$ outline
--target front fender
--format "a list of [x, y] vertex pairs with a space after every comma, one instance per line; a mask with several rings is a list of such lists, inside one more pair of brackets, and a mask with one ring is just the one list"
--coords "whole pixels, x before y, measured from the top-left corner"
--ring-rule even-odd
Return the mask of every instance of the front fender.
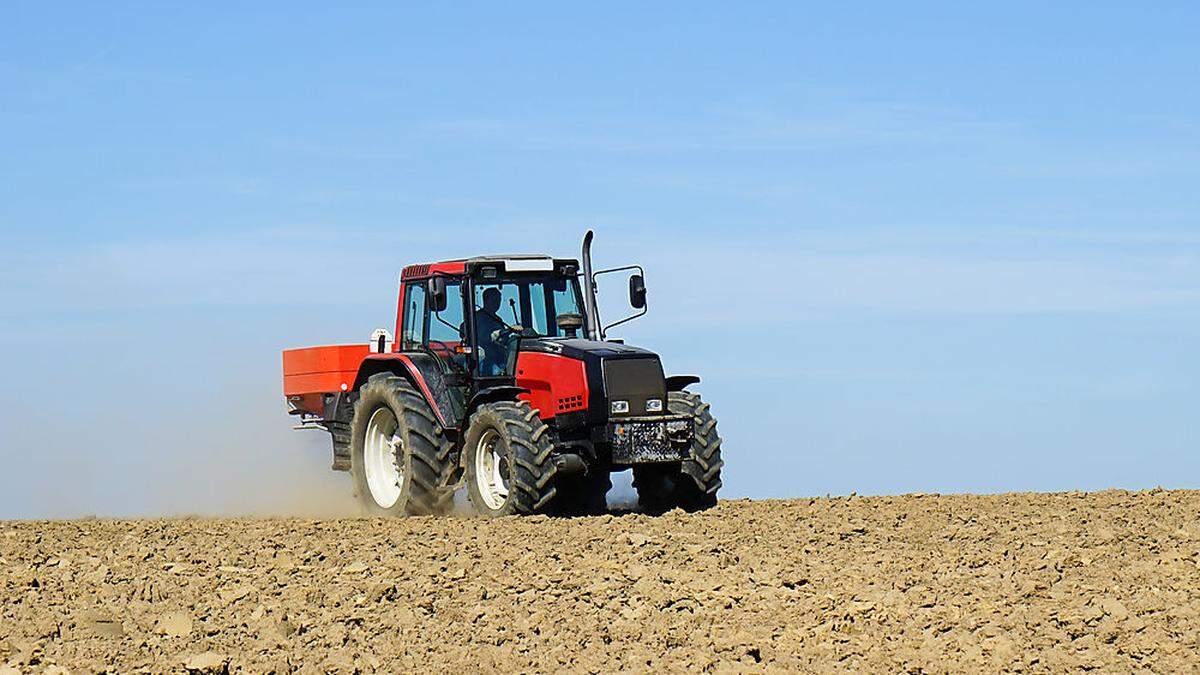
[[666, 388], [668, 392], [675, 391], [675, 392], [682, 391], [689, 386], [700, 382], [700, 377], [695, 375], [673, 375], [665, 378]]
[[497, 401], [516, 401], [520, 395], [529, 393], [529, 389], [523, 387], [511, 385], [500, 385], [482, 389], [472, 396], [466, 408], [464, 419], [469, 417], [472, 412], [480, 405]]

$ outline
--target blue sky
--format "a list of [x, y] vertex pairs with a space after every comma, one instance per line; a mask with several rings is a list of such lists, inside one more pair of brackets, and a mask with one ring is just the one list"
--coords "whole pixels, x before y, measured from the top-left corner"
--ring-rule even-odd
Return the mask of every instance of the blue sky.
[[1192, 3], [1008, 3], [995, 8], [939, 3], [840, 6], [602, 3], [404, 5], [360, 3], [349, 9], [301, 3], [88, 5], [7, 3], [0, 21], [0, 344], [5, 354], [0, 517], [207, 512], [330, 512], [343, 508], [349, 481], [329, 471], [326, 439], [290, 430], [279, 391], [280, 348], [361, 339], [393, 321], [396, 272], [405, 263], [488, 252], [539, 251], [573, 256], [584, 228], [596, 228], [599, 263], [644, 263], [653, 311], [620, 334], [663, 353], [668, 370], [700, 373], [727, 442], [726, 496], [777, 497], [856, 492], [1052, 490], [1200, 486], [1200, 357], [1200, 10]]

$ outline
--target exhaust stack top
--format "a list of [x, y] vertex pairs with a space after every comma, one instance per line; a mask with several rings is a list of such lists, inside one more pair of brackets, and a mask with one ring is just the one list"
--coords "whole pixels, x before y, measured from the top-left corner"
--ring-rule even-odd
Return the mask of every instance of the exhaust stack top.
[[582, 248], [583, 284], [585, 308], [587, 312], [586, 335], [589, 340], [598, 340], [600, 320], [598, 314], [596, 291], [593, 275], [591, 256], [591, 246], [594, 235], [593, 230], [588, 230], [584, 237]]

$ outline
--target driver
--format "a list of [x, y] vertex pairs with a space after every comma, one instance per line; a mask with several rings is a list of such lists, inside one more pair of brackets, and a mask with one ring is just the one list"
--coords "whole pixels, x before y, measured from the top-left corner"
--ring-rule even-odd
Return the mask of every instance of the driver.
[[493, 375], [502, 372], [507, 361], [507, 335], [522, 333], [523, 329], [521, 325], [509, 325], [501, 319], [498, 313], [502, 299], [500, 289], [488, 288], [482, 294], [483, 306], [476, 309], [474, 317], [477, 334], [478, 345], [484, 353], [480, 363], [484, 375]]

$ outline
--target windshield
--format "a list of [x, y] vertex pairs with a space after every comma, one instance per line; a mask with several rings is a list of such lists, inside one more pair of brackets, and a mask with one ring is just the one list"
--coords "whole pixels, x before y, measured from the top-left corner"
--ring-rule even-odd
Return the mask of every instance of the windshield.
[[475, 280], [473, 296], [473, 311], [477, 347], [481, 350], [479, 365], [481, 375], [503, 375], [509, 371], [509, 362], [517, 337], [566, 337], [566, 332], [558, 326], [557, 317], [567, 314], [582, 314], [578, 285], [573, 278], [554, 275], [520, 274], [485, 280]]
[[482, 314], [511, 326], [520, 325], [524, 330], [523, 335], [529, 337], [564, 337], [566, 333], [558, 327], [557, 317], [566, 314], [582, 314], [577, 287], [572, 278], [523, 275], [495, 280], [477, 281], [474, 288], [474, 307], [477, 317]]

